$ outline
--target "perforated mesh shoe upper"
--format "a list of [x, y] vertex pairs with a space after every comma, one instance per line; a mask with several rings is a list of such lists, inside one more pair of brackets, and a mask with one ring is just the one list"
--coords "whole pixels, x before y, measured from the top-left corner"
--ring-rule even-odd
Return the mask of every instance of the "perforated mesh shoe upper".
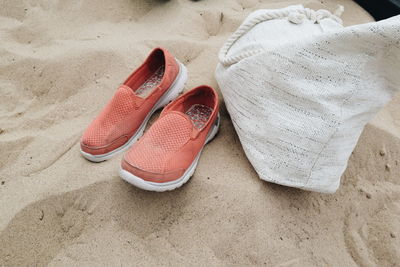
[[171, 103], [164, 109], [159, 118], [144, 135], [138, 142], [133, 145], [123, 158], [121, 167], [135, 176], [147, 181], [161, 183], [173, 181], [182, 177], [200, 153], [217, 118], [219, 105], [217, 93], [211, 88], [207, 86], [200, 86], [186, 93]]
[[167, 50], [160, 48], [155, 48], [143, 64], [130, 75], [123, 85], [120, 86], [112, 98], [99, 114], [88, 127], [81, 138], [81, 150], [91, 155], [101, 156], [117, 149], [122, 146], [130, 140], [142, 125], [149, 114], [163, 95], [165, 94], [172, 85], [179, 72], [179, 66], [174, 57]]
[[125, 155], [125, 159], [129, 162], [131, 162], [133, 166], [146, 171], [156, 173], [162, 173], [171, 169], [176, 169], [176, 166], [168, 166], [169, 160], [183, 145], [189, 141], [193, 126], [189, 119], [185, 118], [183, 114], [175, 113], [169, 113], [158, 120], [132, 149]]

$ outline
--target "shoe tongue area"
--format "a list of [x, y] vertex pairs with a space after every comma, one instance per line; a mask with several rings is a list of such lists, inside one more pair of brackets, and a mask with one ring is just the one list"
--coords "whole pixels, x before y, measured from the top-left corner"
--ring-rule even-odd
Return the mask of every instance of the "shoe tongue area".
[[118, 89], [114, 97], [115, 98], [116, 98], [120, 101], [126, 101], [128, 98], [131, 102], [135, 103], [135, 106], [138, 107], [144, 102], [144, 99], [135, 94], [135, 92], [129, 87], [125, 85], [121, 85]]
[[138, 98], [142, 98], [140, 97], [139, 97], [133, 89], [128, 86], [124, 84], [122, 85], [117, 89], [122, 91], [126, 94], [131, 94]]
[[184, 119], [190, 123], [192, 129], [196, 131], [199, 131], [206, 126], [212, 114], [212, 108], [209, 107], [201, 104], [194, 104], [187, 110], [185, 112], [176, 110], [168, 112], [169, 113], [174, 113], [178, 114]]
[[173, 116], [176, 123], [182, 124], [186, 126], [191, 129], [194, 127], [192, 122], [191, 121], [190, 117], [186, 114], [180, 111], [169, 111], [168, 113], [163, 116], [166, 117], [171, 117]]
[[183, 144], [189, 139], [190, 139], [193, 133], [193, 126], [189, 118], [186, 117], [182, 112], [176, 111], [171, 111], [166, 113], [153, 124], [145, 135], [145, 137], [153, 139], [152, 143], [162, 147], [167, 146], [174, 144], [179, 146]]

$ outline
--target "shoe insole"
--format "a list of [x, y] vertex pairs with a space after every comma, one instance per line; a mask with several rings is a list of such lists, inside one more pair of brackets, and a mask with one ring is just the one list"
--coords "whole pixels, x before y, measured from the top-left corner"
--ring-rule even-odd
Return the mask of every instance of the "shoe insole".
[[189, 117], [193, 123], [195, 127], [199, 129], [203, 128], [209, 119], [212, 113], [212, 108], [209, 107], [204, 105], [198, 104], [194, 104], [196, 105], [193, 105], [185, 112]]
[[137, 95], [143, 98], [147, 97], [152, 91], [161, 81], [164, 75], [165, 65], [161, 66], [153, 73], [151, 77], [150, 77], [135, 91], [136, 95]]

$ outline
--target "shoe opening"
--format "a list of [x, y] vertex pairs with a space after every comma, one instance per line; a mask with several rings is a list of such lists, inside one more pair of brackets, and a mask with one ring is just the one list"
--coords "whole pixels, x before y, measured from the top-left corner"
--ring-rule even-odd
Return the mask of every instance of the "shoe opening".
[[136, 70], [127, 80], [124, 84], [132, 89], [135, 93], [137, 95], [143, 98], [145, 98], [150, 95], [153, 90], [160, 84], [164, 76], [165, 70], [165, 55], [163, 50], [158, 48], [154, 50], [149, 56], [143, 65]]

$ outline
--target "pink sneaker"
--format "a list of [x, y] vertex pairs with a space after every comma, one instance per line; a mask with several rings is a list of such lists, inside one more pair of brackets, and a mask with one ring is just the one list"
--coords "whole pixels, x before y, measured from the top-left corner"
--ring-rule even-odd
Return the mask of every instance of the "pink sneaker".
[[125, 82], [121, 85], [107, 105], [103, 109], [100, 113], [88, 127], [81, 138], [81, 154], [87, 159], [94, 162], [100, 162], [109, 159], [117, 153], [129, 148], [142, 134], [147, 122], [153, 113], [158, 109], [163, 107], [178, 96], [183, 89], [187, 79], [187, 71], [183, 64], [179, 63], [166, 49], [160, 48], [156, 48], [151, 53], [143, 64], [131, 74]]
[[125, 155], [122, 161], [120, 175], [124, 180], [144, 190], [156, 191], [160, 191], [172, 190], [181, 186], [193, 175], [203, 148], [217, 133], [219, 126], [219, 107], [218, 96], [213, 88], [206, 86], [200, 86], [184, 94], [167, 106], [162, 112], [159, 118], [144, 135]]

